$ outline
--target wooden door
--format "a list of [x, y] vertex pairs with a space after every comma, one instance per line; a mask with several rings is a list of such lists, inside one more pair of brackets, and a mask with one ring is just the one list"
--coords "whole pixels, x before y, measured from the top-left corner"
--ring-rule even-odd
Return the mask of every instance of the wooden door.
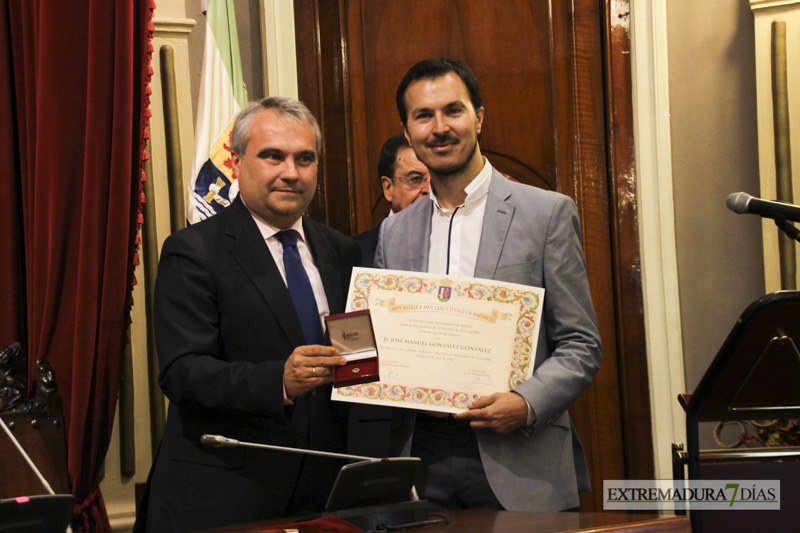
[[[630, 304], [641, 300], [641, 291], [625, 277], [637, 267], [628, 262], [631, 251], [638, 261], [635, 212], [617, 200], [620, 186], [630, 187], [631, 181], [619, 180], [613, 171], [621, 167], [618, 152], [623, 147], [632, 155], [629, 123], [625, 130], [631, 102], [621, 102], [609, 88], [620, 83], [630, 97], [630, 78], [626, 79], [624, 47], [628, 35], [614, 41], [613, 31], [618, 25], [605, 1], [483, 0], [296, 0], [295, 7], [301, 97], [321, 120], [326, 141], [320, 192], [310, 214], [347, 233], [358, 234], [379, 223], [390, 207], [382, 197], [376, 162], [384, 139], [403, 130], [394, 101], [396, 87], [409, 67], [425, 57], [446, 56], [463, 59], [478, 76], [485, 108], [481, 151], [497, 169], [531, 185], [561, 192], [575, 198], [580, 212], [591, 288], [604, 348], [604, 361], [592, 385], [570, 409], [588, 457], [594, 492], [582, 496], [582, 510], [601, 510], [602, 480], [653, 476], [648, 408], [623, 422], [632, 405], [649, 405], [646, 381], [641, 314], [630, 316]], [[632, 376], [619, 365], [638, 350]], [[614, 249], [617, 241], [628, 247], [624, 250]], [[604, 78], [613, 71], [617, 79]]]

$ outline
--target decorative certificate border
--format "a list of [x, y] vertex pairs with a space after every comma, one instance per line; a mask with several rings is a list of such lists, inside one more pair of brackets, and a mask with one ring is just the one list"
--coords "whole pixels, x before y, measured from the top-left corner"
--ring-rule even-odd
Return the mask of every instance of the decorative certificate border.
[[[359, 270], [353, 281], [351, 306], [350, 311], [369, 309], [370, 305], [388, 305], [393, 302], [381, 299], [395, 293], [427, 293], [441, 302], [462, 299], [493, 301], [506, 305], [517, 304], [514, 350], [510, 363], [509, 391], [528, 379], [532, 365], [532, 354], [536, 344], [537, 315], [540, 311], [540, 294], [523, 289], [491, 284], [489, 280], [479, 280], [473, 279], [468, 282], [460, 282], [440, 277], [435, 278], [416, 275], [404, 275], [393, 272]], [[452, 391], [374, 382], [337, 389], [337, 394], [341, 397], [388, 401], [413, 405], [426, 405], [444, 408], [466, 409], [469, 402], [479, 395], [456, 390]]]

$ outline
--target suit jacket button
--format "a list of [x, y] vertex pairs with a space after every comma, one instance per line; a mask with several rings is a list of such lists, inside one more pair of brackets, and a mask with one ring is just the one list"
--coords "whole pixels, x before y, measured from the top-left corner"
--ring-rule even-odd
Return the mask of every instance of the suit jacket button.
[[315, 396], [317, 391], [315, 390], [317, 389], [311, 389], [310, 394], [311, 396]]

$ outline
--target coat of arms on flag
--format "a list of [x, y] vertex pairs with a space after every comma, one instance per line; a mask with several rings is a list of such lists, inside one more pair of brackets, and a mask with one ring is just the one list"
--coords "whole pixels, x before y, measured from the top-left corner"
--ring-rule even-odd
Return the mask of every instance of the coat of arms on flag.
[[238, 185], [232, 171], [230, 140], [231, 131], [233, 124], [233, 118], [230, 123], [211, 149], [208, 158], [201, 167], [195, 178], [192, 202], [195, 212], [201, 219], [213, 215], [229, 205], [238, 193]]

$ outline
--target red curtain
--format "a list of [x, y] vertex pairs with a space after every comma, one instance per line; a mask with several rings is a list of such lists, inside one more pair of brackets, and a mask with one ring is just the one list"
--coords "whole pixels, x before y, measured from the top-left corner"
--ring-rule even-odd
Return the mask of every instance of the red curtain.
[[152, 34], [152, 2], [123, 0], [0, 0], [0, 106], [0, 189], [4, 200], [0, 215], [0, 270], [5, 281], [0, 284], [0, 346], [19, 339], [28, 348], [29, 378], [33, 378], [35, 360], [46, 359], [52, 364], [63, 400], [68, 444], [68, 467], [76, 506], [75, 529], [86, 531], [111, 531], [98, 485], [98, 476], [111, 436], [120, 367], [127, 338], [142, 189], [143, 130], [146, 120], [150, 38]]
[[5, 200], [0, 209], [0, 280], [0, 331], [0, 348], [12, 342], [26, 338], [25, 319], [25, 283], [23, 259], [24, 254], [21, 231], [21, 206], [20, 186], [18, 178], [19, 168], [19, 147], [15, 130], [16, 112], [10, 29], [8, 6], [5, 1], [0, 10], [0, 189]]

